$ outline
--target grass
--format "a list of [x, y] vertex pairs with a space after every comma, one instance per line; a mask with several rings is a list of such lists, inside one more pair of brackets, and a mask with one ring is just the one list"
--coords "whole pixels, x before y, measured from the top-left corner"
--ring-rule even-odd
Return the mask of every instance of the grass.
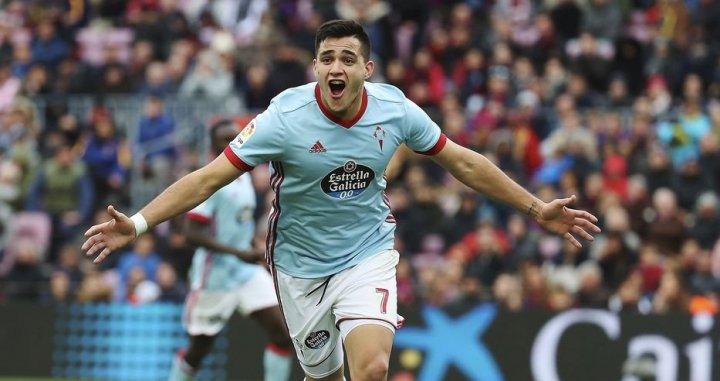
[[41, 378], [21, 377], [0, 377], [0, 381], [90, 381], [86, 379], [83, 380], [77, 379], [70, 379], [48, 378]]
[[81, 380], [66, 379], [44, 378], [28, 378], [6, 377], [0, 377], [0, 381], [79, 381]]
[[[21, 377], [23, 378], [13, 377], [0, 377], [0, 381], [80, 381], [82, 380], [70, 379], [46, 378], [29, 378]], [[88, 380], [83, 380], [86, 381]]]

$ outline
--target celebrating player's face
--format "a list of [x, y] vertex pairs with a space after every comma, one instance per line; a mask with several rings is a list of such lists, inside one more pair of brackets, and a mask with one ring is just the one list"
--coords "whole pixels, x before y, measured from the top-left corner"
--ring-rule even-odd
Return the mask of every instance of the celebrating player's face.
[[331, 112], [342, 119], [351, 119], [359, 111], [362, 99], [361, 97], [364, 80], [369, 78], [372, 74], [374, 63], [370, 61], [366, 62], [361, 53], [361, 43], [356, 37], [343, 37], [341, 38], [329, 38], [321, 42], [318, 49], [318, 55], [314, 61], [314, 68], [321, 91], [323, 103]]

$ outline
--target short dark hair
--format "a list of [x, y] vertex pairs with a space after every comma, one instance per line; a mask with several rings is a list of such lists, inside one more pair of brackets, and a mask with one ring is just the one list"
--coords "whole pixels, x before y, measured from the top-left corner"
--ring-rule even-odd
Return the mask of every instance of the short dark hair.
[[361, 42], [361, 54], [366, 62], [369, 61], [371, 48], [371, 44], [368, 34], [360, 24], [352, 20], [332, 20], [324, 23], [320, 26], [316, 33], [315, 42], [315, 55], [317, 56], [320, 44], [325, 40], [329, 38], [355, 37]]

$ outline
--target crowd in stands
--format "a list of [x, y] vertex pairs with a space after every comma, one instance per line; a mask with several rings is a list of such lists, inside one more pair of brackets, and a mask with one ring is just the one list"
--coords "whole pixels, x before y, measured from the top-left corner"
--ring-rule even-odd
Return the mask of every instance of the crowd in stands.
[[[187, 291], [185, 277], [193, 250], [184, 241], [181, 218], [163, 224], [100, 266], [92, 265], [80, 250], [81, 234], [91, 224], [108, 219], [105, 207], [110, 202], [127, 212], [136, 195], [131, 184], [144, 184], [158, 191], [203, 162], [177, 142], [177, 120], [163, 107], [166, 100], [217, 100], [236, 99], [246, 114], [261, 111], [284, 89], [313, 80], [314, 31], [323, 21], [339, 17], [362, 22], [371, 37], [376, 70], [372, 80], [394, 84], [431, 116], [449, 138], [490, 158], [512, 177], [545, 200], [576, 194], [578, 206], [598, 215], [603, 232], [580, 249], [544, 232], [521, 213], [473, 193], [428, 159], [403, 151], [402, 165], [387, 191], [397, 223], [397, 248], [403, 253], [397, 270], [400, 305], [466, 306], [491, 301], [510, 311], [536, 309], [559, 311], [574, 307], [601, 307], [615, 311], [717, 313], [720, 293], [720, 0], [711, 0], [173, 0], [9, 0], [0, 8], [0, 301], [45, 303], [182, 301]], [[143, 101], [138, 125], [118, 126], [118, 117], [103, 102], [115, 96], [131, 96]], [[259, 199], [257, 245], [263, 245], [264, 224], [272, 195], [264, 167], [252, 172]], [[97, 101], [88, 114], [74, 114], [63, 101], [90, 94]]]

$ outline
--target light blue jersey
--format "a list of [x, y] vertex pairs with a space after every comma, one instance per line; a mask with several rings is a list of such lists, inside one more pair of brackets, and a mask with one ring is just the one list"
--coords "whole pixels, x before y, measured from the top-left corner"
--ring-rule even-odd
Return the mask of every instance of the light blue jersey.
[[[253, 216], [256, 205], [256, 198], [250, 175], [245, 174], [216, 192], [212, 196], [192, 210], [187, 213], [187, 217], [210, 225], [211, 233], [215, 239], [224, 244], [243, 250], [251, 250], [255, 227]], [[192, 289], [219, 290], [226, 290], [235, 288], [241, 285], [251, 278], [255, 272], [262, 268], [258, 265], [247, 263], [233, 255], [221, 253], [214, 253], [200, 246], [195, 252], [190, 272], [190, 280]]]
[[407, 99], [402, 92], [393, 86], [366, 82], [359, 114], [352, 121], [339, 121], [320, 102], [320, 90], [316, 83], [289, 89], [274, 98], [267, 110], [250, 122], [224, 151], [228, 159], [241, 170], [248, 171], [260, 163], [270, 162], [271, 186], [275, 194], [268, 223], [267, 252], [269, 262], [284, 273], [300, 278], [317, 278], [337, 273], [376, 253], [393, 248], [395, 224], [385, 192], [385, 169], [394, 152], [403, 143], [417, 152], [435, 154], [442, 149], [446, 141], [438, 126], [416, 105]]

